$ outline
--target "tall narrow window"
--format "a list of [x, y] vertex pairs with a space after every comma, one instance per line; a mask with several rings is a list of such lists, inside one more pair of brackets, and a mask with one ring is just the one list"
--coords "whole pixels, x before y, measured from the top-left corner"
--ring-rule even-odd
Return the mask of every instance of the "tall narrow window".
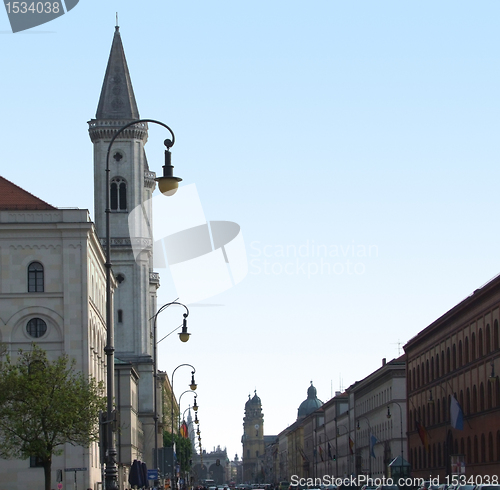
[[116, 177], [112, 179], [110, 186], [110, 209], [114, 211], [127, 210], [127, 202], [126, 183], [123, 178]]
[[44, 270], [42, 264], [38, 262], [32, 262], [28, 267], [28, 292], [44, 292]]

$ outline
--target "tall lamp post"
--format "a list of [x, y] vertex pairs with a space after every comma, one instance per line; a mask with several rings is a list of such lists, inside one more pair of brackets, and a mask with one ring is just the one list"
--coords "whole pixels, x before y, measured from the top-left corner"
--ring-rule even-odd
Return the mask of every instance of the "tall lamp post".
[[[400, 436], [401, 446], [400, 450], [401, 452], [400, 473], [400, 477], [402, 477], [403, 467], [403, 462], [404, 458], [403, 451], [403, 421], [402, 408], [400, 404], [398, 402], [392, 401], [391, 403], [395, 404], [399, 407], [400, 413]], [[390, 405], [387, 408], [387, 419], [391, 419]]]
[[370, 449], [371, 441], [371, 428], [369, 420], [367, 417], [362, 416], [358, 418], [357, 426], [357, 430], [360, 430], [359, 418], [362, 418], [366, 420], [369, 429], [368, 446], [368, 451], [369, 469], [369, 477], [371, 478], [372, 469], [371, 466], [371, 453]]
[[179, 334], [179, 340], [186, 343], [189, 339], [190, 335], [187, 330], [187, 318], [189, 314], [189, 310], [185, 304], [174, 301], [161, 306], [153, 317], [153, 335], [154, 355], [153, 359], [154, 363], [154, 416], [155, 438], [155, 448], [154, 452], [155, 456], [154, 467], [159, 471], [159, 460], [158, 453], [159, 455], [158, 440], [158, 422], [159, 418], [158, 413], [158, 386], [157, 379], [158, 381], [157, 354], [157, 345], [172, 333], [182, 326], [177, 327], [171, 332], [158, 341], [157, 340], [157, 318], [159, 314], [172, 305], [178, 305], [184, 307], [186, 311], [183, 315], [182, 331]]
[[197, 385], [195, 382], [194, 376], [196, 369], [190, 364], [181, 364], [175, 368], [172, 374], [171, 381], [171, 426], [172, 448], [172, 468], [171, 466], [172, 474], [172, 478], [171, 487], [173, 488], [175, 482], [176, 486], [175, 477], [176, 472], [175, 469], [174, 444], [174, 376], [176, 371], [181, 367], [186, 366], [190, 367], [193, 371], [191, 372], [192, 376], [191, 379], [190, 388], [193, 392], [197, 389]]
[[112, 310], [111, 277], [111, 269], [112, 265], [110, 254], [111, 243], [110, 230], [110, 168], [109, 164], [112, 145], [118, 136], [126, 129], [134, 125], [152, 123], [162, 126], [170, 132], [172, 139], [166, 139], [164, 143], [166, 147], [165, 154], [165, 164], [163, 168], [163, 176], [157, 179], [160, 191], [166, 195], [172, 195], [177, 190], [178, 184], [182, 179], [173, 176], [173, 169], [170, 150], [175, 141], [174, 133], [166, 124], [152, 119], [139, 119], [122, 126], [113, 136], [108, 146], [106, 157], [106, 198], [105, 221], [106, 236], [105, 243], [106, 295], [106, 328], [107, 334], [105, 350], [107, 368], [106, 381], [107, 408], [106, 413], [106, 435], [104, 443], [105, 465], [105, 490], [117, 490], [118, 486], [117, 453], [114, 434], [115, 430], [115, 413], [113, 407], [115, 394], [114, 379], [114, 330]]

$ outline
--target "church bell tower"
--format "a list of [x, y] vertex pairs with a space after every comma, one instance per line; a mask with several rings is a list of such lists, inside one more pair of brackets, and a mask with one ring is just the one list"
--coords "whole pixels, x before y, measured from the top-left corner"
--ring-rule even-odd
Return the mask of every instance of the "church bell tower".
[[[152, 268], [153, 260], [151, 238], [146, 229], [143, 237], [133, 237], [143, 243], [142, 249], [135, 257], [128, 227], [128, 214], [138, 206], [143, 208], [146, 216], [152, 216], [150, 203], [155, 184], [155, 174], [149, 170], [144, 148], [148, 135], [147, 122], [130, 126], [118, 136], [111, 149], [109, 161], [109, 184], [110, 236], [112, 272], [117, 282], [117, 287], [114, 294], [113, 313], [115, 348], [115, 378], [117, 403], [120, 411], [121, 432], [118, 440], [120, 463], [129, 464], [135, 459], [145, 461], [151, 468], [154, 443], [154, 385], [152, 331], [151, 319], [156, 311], [156, 291], [159, 286], [159, 278]], [[110, 141], [120, 128], [132, 121], [140, 119], [118, 26], [116, 27], [95, 118], [89, 121], [89, 134], [94, 147], [94, 216], [97, 233], [103, 244], [106, 238], [106, 157]], [[131, 393], [136, 393], [138, 406], [132, 410], [134, 401], [128, 399]]]
[[243, 452], [243, 482], [262, 483], [264, 479], [263, 471], [264, 465], [263, 461], [265, 449], [264, 442], [264, 430], [263, 425], [264, 421], [261, 402], [255, 391], [254, 397], [248, 399], [245, 405], [245, 413], [243, 425], [244, 431], [242, 438]]

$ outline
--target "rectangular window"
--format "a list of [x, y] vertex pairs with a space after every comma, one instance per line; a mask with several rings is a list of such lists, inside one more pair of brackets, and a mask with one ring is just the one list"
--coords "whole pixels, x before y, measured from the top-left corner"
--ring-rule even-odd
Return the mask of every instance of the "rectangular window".
[[33, 468], [38, 468], [43, 467], [43, 465], [40, 457], [31, 456], [30, 459], [30, 467]]

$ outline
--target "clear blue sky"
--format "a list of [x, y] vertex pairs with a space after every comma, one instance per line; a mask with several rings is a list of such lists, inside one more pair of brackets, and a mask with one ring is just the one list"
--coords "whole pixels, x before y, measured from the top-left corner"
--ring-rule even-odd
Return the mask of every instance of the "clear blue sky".
[[[189, 327], [193, 337], [184, 345], [171, 337], [162, 343], [160, 367], [170, 373], [180, 362], [196, 365], [203, 447], [226, 446], [231, 457], [241, 453], [243, 410], [248, 395], [256, 389], [263, 402], [265, 434], [276, 434], [293, 422], [311, 379], [323, 401], [381, 366], [381, 359], [398, 357], [398, 347], [500, 271], [498, 215], [500, 105], [499, 96], [499, 2], [349, 0], [144, 2], [82, 0], [71, 12], [52, 22], [22, 33], [11, 34], [6, 13], [0, 14], [1, 117], [2, 151], [0, 174], [55, 206], [89, 208], [93, 214], [92, 146], [85, 123], [94, 117], [113, 35], [116, 10], [140, 115], [165, 122], [175, 130], [174, 166], [186, 183], [196, 183], [207, 219], [235, 221], [241, 225], [250, 267], [248, 277], [236, 287], [205, 302], [222, 306], [192, 308]], [[161, 172], [163, 132], [152, 128], [147, 148], [150, 169]], [[176, 293], [168, 274], [162, 273], [161, 303], [173, 300]], [[180, 309], [161, 318], [161, 330], [171, 331], [180, 315]], [[175, 383], [177, 394], [189, 380], [189, 371], [177, 370]], [[328, 264], [337, 272], [325, 273]]]

